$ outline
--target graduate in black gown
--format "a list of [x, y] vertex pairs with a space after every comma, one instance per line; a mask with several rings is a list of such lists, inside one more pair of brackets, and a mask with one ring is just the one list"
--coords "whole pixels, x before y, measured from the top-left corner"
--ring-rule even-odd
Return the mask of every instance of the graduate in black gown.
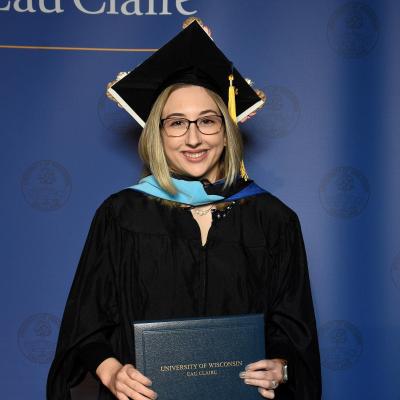
[[155, 399], [156, 395], [148, 378], [136, 370], [132, 326], [133, 321], [261, 313], [265, 315], [266, 360], [255, 360], [237, 379], [259, 388], [260, 398], [315, 400], [322, 398], [318, 341], [305, 252], [298, 216], [277, 198], [249, 179], [244, 169], [241, 138], [236, 122], [245, 119], [264, 103], [216, 46], [198, 22], [194, 22], [137, 68], [112, 85], [108, 92], [144, 127], [139, 144], [139, 152], [147, 172], [139, 183], [113, 194], [102, 203], [95, 213], [66, 304], [54, 360], [48, 373], [47, 400], [70, 400], [70, 388], [78, 384], [89, 371], [100, 381], [99, 399]]

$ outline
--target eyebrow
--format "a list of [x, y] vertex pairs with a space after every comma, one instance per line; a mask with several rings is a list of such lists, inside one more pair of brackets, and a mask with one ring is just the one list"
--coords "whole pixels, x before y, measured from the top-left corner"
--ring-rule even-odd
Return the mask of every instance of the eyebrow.
[[[185, 117], [187, 116], [183, 113], [179, 113], [175, 112], [177, 113], [172, 113], [167, 115], [164, 119], [174, 117]], [[217, 111], [212, 109], [208, 109], [200, 112], [199, 115], [204, 115], [210, 113], [214, 113], [215, 115], [219, 115]]]

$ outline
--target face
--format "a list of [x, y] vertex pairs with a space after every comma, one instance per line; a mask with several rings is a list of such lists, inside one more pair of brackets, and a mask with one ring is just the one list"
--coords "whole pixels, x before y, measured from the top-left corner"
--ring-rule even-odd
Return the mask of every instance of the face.
[[[219, 133], [212, 135], [204, 135], [198, 129], [195, 123], [191, 123], [188, 130], [183, 136], [177, 137], [170, 137], [162, 130], [162, 136], [164, 149], [168, 164], [172, 172], [174, 172], [198, 178], [205, 178], [214, 183], [219, 177], [219, 166], [222, 152], [226, 143], [225, 134], [223, 124]], [[165, 105], [162, 114], [162, 119], [171, 117], [178, 118], [185, 118], [192, 121], [196, 120], [200, 117], [215, 115], [221, 115], [219, 108], [203, 87], [191, 85], [179, 88], [172, 92]]]

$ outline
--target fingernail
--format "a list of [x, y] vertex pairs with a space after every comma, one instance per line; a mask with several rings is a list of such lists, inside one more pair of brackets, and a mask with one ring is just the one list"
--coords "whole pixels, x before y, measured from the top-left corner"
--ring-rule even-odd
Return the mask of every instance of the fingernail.
[[245, 370], [248, 370], [250, 368], [250, 364], [249, 364], [245, 366]]
[[158, 398], [158, 394], [156, 392], [154, 395], [154, 399], [157, 399]]
[[239, 373], [239, 377], [242, 378], [246, 377], [246, 372], [243, 371]]
[[247, 378], [246, 380], [245, 378], [244, 383], [249, 384], [249, 380]]

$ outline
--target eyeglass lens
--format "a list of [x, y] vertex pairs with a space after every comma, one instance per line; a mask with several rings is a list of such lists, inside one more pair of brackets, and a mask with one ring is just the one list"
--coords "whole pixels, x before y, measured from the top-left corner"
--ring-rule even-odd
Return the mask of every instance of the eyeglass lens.
[[195, 123], [199, 131], [204, 134], [209, 135], [215, 134], [219, 132], [221, 128], [222, 124], [222, 117], [217, 115], [207, 116], [201, 117], [194, 121], [189, 120], [184, 118], [167, 118], [162, 121], [163, 127], [166, 132], [168, 136], [181, 136], [187, 132], [191, 123]]

